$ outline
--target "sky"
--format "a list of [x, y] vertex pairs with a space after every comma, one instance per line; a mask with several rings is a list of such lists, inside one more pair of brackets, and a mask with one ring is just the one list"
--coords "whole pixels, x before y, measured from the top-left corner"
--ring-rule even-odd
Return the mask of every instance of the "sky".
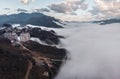
[[1, 0], [0, 3], [0, 15], [7, 14], [7, 15], [16, 13], [25, 12], [31, 13], [32, 12], [38, 12], [43, 13], [47, 15], [55, 17], [64, 21], [86, 21], [97, 20], [113, 18], [120, 18], [120, 0]]

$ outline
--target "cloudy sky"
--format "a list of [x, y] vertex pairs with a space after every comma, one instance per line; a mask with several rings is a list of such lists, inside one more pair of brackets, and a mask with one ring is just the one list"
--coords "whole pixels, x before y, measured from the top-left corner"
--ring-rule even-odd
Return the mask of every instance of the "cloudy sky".
[[5, 14], [10, 14], [22, 12], [38, 12], [43, 13], [47, 15], [53, 16], [62, 20], [67, 21], [84, 21], [97, 20], [109, 18], [120, 18], [120, 0], [0, 0], [0, 7], [1, 5], [0, 11], [0, 15]]

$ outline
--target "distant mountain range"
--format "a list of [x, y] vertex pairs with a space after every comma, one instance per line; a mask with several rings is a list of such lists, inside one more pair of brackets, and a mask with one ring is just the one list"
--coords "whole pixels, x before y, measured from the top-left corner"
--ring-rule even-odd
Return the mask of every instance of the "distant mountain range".
[[38, 26], [42, 26], [56, 28], [62, 28], [62, 26], [61, 26], [54, 22], [56, 22], [60, 23], [60, 20], [56, 19], [53, 17], [45, 15], [41, 13], [18, 13], [18, 14], [4, 15], [0, 15], [0, 25], [7, 23], [12, 24], [19, 24], [23, 26], [29, 24]]
[[120, 23], [120, 19], [108, 19], [106, 20], [95, 21], [92, 23], [100, 23], [98, 24], [103, 25], [115, 23]]

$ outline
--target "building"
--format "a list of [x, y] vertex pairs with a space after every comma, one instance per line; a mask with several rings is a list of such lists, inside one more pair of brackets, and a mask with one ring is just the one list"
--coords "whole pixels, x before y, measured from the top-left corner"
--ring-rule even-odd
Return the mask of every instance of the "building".
[[12, 41], [10, 42], [15, 42], [16, 41], [21, 42], [25, 42], [29, 40], [30, 40], [30, 34], [27, 32], [23, 32], [18, 36], [16, 33], [9, 30], [9, 32], [8, 30], [5, 34], [4, 32], [4, 37], [8, 38], [8, 39]]
[[28, 33], [21, 33], [20, 36], [20, 41], [23, 42], [30, 40], [30, 34]]
[[11, 40], [11, 41], [18, 40], [18, 35], [16, 33], [12, 32], [6, 32], [5, 34], [4, 32], [4, 37], [5, 37]]

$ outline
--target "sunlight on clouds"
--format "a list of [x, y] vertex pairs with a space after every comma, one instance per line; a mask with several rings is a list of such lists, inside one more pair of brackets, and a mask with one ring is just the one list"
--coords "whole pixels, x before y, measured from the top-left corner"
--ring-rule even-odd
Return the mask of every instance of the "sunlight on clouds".
[[62, 3], [55, 3], [48, 6], [52, 11], [59, 13], [68, 14], [75, 15], [76, 14], [75, 11], [77, 11], [77, 10], [82, 8], [84, 10], [88, 8], [88, 6], [86, 5], [81, 5], [85, 3], [84, 2], [87, 0], [67, 0]]
[[29, 4], [29, 2], [30, 2], [33, 1], [32, 2], [36, 0], [21, 0], [22, 3], [25, 4]]
[[108, 15], [108, 14], [112, 16], [116, 16], [120, 15], [120, 0], [108, 0], [110, 1], [106, 0], [95, 0], [96, 3], [99, 10], [103, 13], [107, 15]]
[[29, 3], [29, 0], [21, 0], [22, 3], [27, 4]]
[[[48, 13], [52, 16], [60, 19], [66, 21], [85, 21], [96, 20], [100, 20], [109, 18], [113, 18], [120, 17], [120, 0], [90, 0], [92, 1], [86, 0], [61, 0], [61, 2], [55, 2], [58, 0], [56, 0], [52, 3], [51, 3], [44, 7], [48, 7], [46, 9], [43, 7], [45, 9], [39, 9], [41, 8], [35, 9], [39, 12], [43, 11], [44, 12], [43, 10], [47, 10], [47, 14]], [[20, 0], [22, 3], [26, 5], [35, 1], [37, 0]], [[51, 0], [50, 0], [48, 1], [53, 1]], [[64, 17], [61, 16], [66, 16]]]

